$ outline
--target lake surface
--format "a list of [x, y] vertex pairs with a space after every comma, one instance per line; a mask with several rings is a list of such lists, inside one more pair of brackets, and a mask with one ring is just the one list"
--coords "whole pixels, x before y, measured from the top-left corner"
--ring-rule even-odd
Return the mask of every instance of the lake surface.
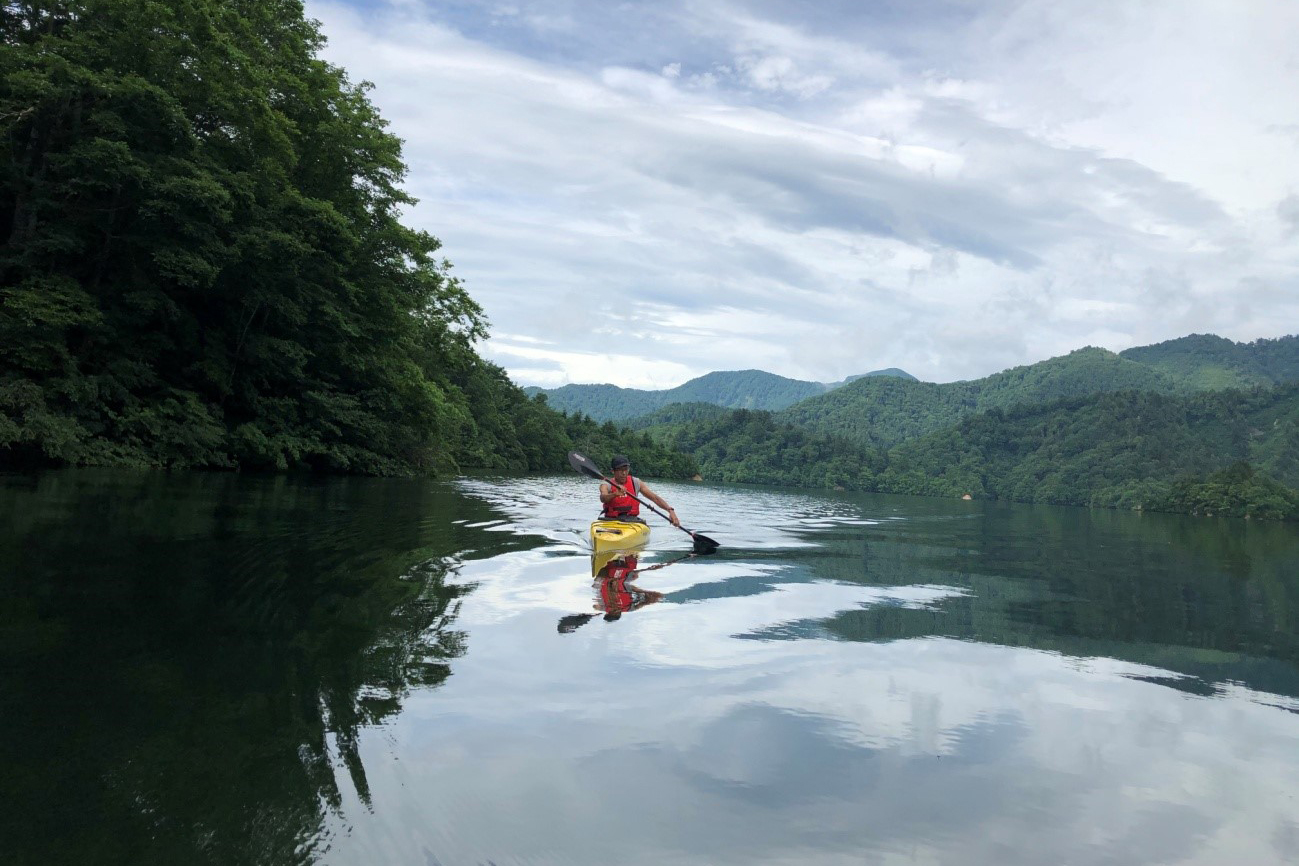
[[576, 477], [420, 481], [78, 472], [0, 478], [0, 847], [14, 864], [887, 864], [1274, 864], [1299, 862], [1299, 526], [1072, 509], [669, 483], [655, 484], [689, 525], [724, 545], [715, 556], [689, 558], [689, 538], [659, 520], [629, 579], [595, 580], [584, 532], [597, 506], [594, 482]]

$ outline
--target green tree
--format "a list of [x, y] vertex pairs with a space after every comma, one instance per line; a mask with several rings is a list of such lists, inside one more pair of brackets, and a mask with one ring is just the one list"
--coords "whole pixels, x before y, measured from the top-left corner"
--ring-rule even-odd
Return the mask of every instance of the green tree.
[[[358, 84], [318, 57], [324, 39], [298, 0], [27, 0], [3, 4], [0, 25], [0, 234], [6, 241], [0, 256], [0, 464], [121, 464], [178, 467], [291, 468], [386, 474], [482, 467], [517, 470], [559, 468], [568, 439], [563, 416], [526, 396], [473, 350], [487, 330], [482, 312], [439, 256], [438, 239], [402, 225], [400, 212], [413, 201], [403, 190], [401, 147]], [[624, 434], [613, 427], [601, 435], [610, 442]]]

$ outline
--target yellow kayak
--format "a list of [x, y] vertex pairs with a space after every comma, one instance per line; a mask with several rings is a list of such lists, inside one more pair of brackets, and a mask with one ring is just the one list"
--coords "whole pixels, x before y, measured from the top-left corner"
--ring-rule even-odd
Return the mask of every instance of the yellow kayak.
[[601, 519], [593, 522], [590, 528], [592, 551], [597, 554], [613, 550], [622, 550], [639, 546], [648, 542], [650, 530], [648, 524], [637, 522], [627, 522]]

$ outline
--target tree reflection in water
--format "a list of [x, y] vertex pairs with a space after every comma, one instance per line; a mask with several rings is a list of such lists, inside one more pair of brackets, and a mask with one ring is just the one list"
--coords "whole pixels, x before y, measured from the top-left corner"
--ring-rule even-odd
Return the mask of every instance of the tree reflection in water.
[[453, 627], [462, 597], [473, 588], [455, 580], [466, 522], [492, 516], [485, 508], [425, 482], [350, 479], [329, 481], [145, 474], [53, 473], [31, 482], [8, 481], [0, 490], [0, 509], [11, 525], [0, 537], [6, 600], [0, 622], [6, 688], [0, 690], [0, 754], [7, 780], [0, 827], [9, 863], [306, 863], [321, 853], [327, 814], [343, 810], [342, 768], [357, 797], [369, 807], [369, 787], [358, 747], [361, 731], [393, 717], [410, 691], [439, 686], [465, 648], [464, 636]]

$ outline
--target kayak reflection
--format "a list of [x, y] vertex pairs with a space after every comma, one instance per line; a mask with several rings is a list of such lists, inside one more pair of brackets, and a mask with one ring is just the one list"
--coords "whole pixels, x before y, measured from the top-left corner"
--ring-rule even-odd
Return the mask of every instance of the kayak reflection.
[[[662, 568], [696, 556], [692, 553], [668, 561], [641, 568], [639, 564], [640, 550], [599, 553], [592, 557], [594, 609], [602, 613], [605, 622], [617, 621], [623, 614], [657, 602], [664, 597], [663, 593], [642, 588], [632, 582], [637, 575]], [[563, 616], [557, 625], [559, 633], [570, 633], [596, 617], [596, 612]]]

